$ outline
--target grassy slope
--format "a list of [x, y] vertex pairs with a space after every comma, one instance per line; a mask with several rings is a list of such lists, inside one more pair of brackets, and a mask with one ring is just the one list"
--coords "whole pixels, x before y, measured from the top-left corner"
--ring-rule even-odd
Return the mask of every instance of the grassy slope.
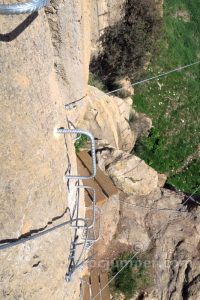
[[[163, 172], [169, 174], [168, 183], [174, 185], [179, 189], [187, 193], [191, 193], [196, 188], [200, 185], [200, 163], [199, 159], [195, 159], [186, 167], [181, 170], [187, 159], [190, 155], [197, 155], [200, 141], [200, 64], [184, 71], [175, 73], [163, 78], [137, 87], [134, 99], [134, 106], [137, 110], [145, 113], [153, 119], [153, 130], [148, 138], [144, 138], [136, 148], [137, 153], [159, 172]], [[149, 76], [183, 65], [196, 61], [200, 58], [200, 0], [165, 0], [164, 13], [164, 29], [163, 35], [159, 44], [158, 54], [153, 58], [146, 75]], [[190, 16], [190, 20], [186, 23], [182, 18], [174, 16], [177, 11], [184, 11], [188, 12]], [[160, 91], [159, 83], [162, 87]]]

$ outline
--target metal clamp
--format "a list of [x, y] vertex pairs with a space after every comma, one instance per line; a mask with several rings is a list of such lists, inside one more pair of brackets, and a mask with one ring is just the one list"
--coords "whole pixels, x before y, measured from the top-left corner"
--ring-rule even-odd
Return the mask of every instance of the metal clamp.
[[77, 107], [77, 103], [81, 102], [87, 95], [86, 95], [82, 97], [81, 98], [70, 103], [64, 105], [65, 109], [67, 110], [71, 110]]
[[86, 131], [77, 129], [57, 129], [57, 132], [61, 134], [81, 134], [85, 135], [89, 137], [91, 141], [91, 145], [92, 163], [92, 175], [88, 176], [69, 175], [65, 175], [65, 178], [68, 179], [81, 179], [79, 180], [86, 179], [91, 179], [95, 177], [96, 175], [96, 159], [95, 144], [95, 140], [92, 134]]
[[50, 0], [33, 0], [29, 2], [16, 3], [14, 4], [0, 4], [0, 15], [11, 15], [26, 14], [30, 14], [38, 10], [47, 5], [48, 5], [49, 1]]

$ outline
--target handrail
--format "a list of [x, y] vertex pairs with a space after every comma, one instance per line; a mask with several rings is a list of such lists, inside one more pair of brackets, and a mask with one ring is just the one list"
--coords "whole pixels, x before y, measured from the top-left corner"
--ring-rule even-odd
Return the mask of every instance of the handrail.
[[31, 1], [18, 3], [10, 4], [0, 4], [0, 15], [13, 15], [26, 14], [30, 14], [38, 10], [47, 5], [48, 5], [49, 1], [50, 0], [33, 0]]

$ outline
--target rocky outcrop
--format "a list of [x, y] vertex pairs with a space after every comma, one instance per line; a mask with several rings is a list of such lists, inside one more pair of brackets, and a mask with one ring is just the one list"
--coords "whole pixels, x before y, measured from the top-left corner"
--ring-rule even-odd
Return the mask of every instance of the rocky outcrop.
[[110, 96], [101, 91], [94, 87], [90, 87], [88, 97], [84, 99], [87, 109], [85, 114], [83, 118], [78, 120], [77, 127], [83, 128], [91, 132], [95, 137], [98, 149], [106, 147], [116, 149], [122, 149], [129, 152], [133, 148], [135, 141], [135, 136], [134, 132], [130, 128], [129, 121], [129, 115], [131, 111], [131, 104], [128, 100], [127, 102], [117, 97]]
[[121, 212], [121, 216], [119, 225], [118, 229], [119, 237], [120, 241], [124, 243], [133, 247], [133, 250], [146, 251], [150, 245], [151, 239], [150, 237], [152, 228], [162, 226], [162, 220], [164, 217], [166, 221], [171, 215], [171, 210], [179, 208], [181, 204], [182, 198], [175, 193], [172, 193], [167, 190], [157, 188], [152, 192], [145, 196], [140, 194], [128, 195], [120, 192]]
[[[83, 98], [75, 109], [66, 113], [69, 120], [77, 126], [92, 132], [96, 139], [98, 151], [98, 164], [104, 171], [109, 173], [115, 183], [123, 193], [112, 198], [103, 206], [102, 241], [97, 249], [100, 256], [106, 253], [106, 248], [112, 244], [112, 239], [136, 251], [151, 250], [155, 284], [149, 293], [145, 294], [143, 298], [160, 300], [199, 299], [200, 266], [199, 261], [200, 246], [199, 237], [199, 206], [182, 212], [180, 210], [184, 196], [159, 188], [164, 185], [166, 177], [156, 172], [137, 157], [129, 154], [133, 147], [138, 136], [149, 131], [152, 125], [151, 120], [132, 111], [132, 101], [109, 96], [93, 87], [87, 88], [88, 70], [90, 51], [89, 29], [90, 25], [90, 0], [80, 0], [59, 2], [55, 0], [46, 10], [29, 16], [1, 16], [0, 23], [1, 30], [0, 39], [0, 79], [1, 85], [0, 98], [0, 154], [1, 175], [0, 186], [0, 227], [1, 243], [10, 242], [44, 230], [69, 219], [69, 207], [72, 211], [76, 191], [73, 180], [67, 186], [64, 176], [66, 170], [76, 174], [76, 164], [73, 143], [70, 137], [56, 134], [56, 129], [61, 126], [67, 127], [67, 120], [63, 105]], [[70, 245], [73, 233], [69, 225], [39, 238], [0, 252], [0, 299], [68, 299], [77, 300], [79, 296], [79, 271], [75, 274], [71, 283], [66, 283], [64, 278], [67, 271]], [[92, 10], [97, 17], [92, 26], [96, 31], [92, 38], [94, 49], [101, 33], [108, 24], [116, 23], [123, 1], [115, 1], [105, 2]], [[85, 213], [81, 202], [81, 216]], [[92, 6], [100, 3], [92, 2]]]
[[[25, 30], [15, 39], [9, 43], [1, 42], [0, 48], [1, 52], [1, 100], [0, 104], [1, 124], [1, 146], [1, 207], [2, 211], [1, 218], [1, 239], [15, 238], [31, 230], [43, 227], [56, 216], [62, 215], [66, 208], [66, 191], [63, 181], [63, 175], [67, 165], [66, 152], [63, 137], [56, 134], [56, 129], [66, 124], [63, 107], [63, 100], [60, 95], [53, 64], [53, 54], [49, 29], [45, 15], [42, 11]], [[5, 33], [13, 30], [25, 17], [10, 18], [2, 16], [1, 25]]]
[[[199, 253], [199, 206], [193, 202], [193, 206], [187, 209], [187, 206], [181, 206], [184, 201], [189, 201], [184, 194], [178, 193], [162, 188], [166, 180], [165, 174], [159, 174], [138, 158], [122, 151], [110, 151], [109, 149], [98, 152], [98, 162], [100, 167], [111, 176], [116, 185], [122, 190], [119, 197], [120, 203], [120, 218], [117, 230], [113, 240], [109, 246], [108, 255], [114, 258], [126, 249], [138, 254], [152, 269], [151, 274], [153, 282], [152, 287], [142, 295], [138, 294], [132, 299], [137, 299], [143, 295], [144, 299], [164, 300], [169, 299], [177, 300], [186, 299], [199, 299], [199, 278], [200, 274]], [[140, 178], [140, 184], [135, 180]], [[112, 252], [112, 244], [114, 248]]]
[[159, 287], [157, 291], [159, 299], [199, 299], [200, 295], [199, 285], [200, 271], [199, 246], [199, 235], [200, 233], [199, 222], [197, 218], [197, 212], [184, 216], [177, 215], [171, 220], [170, 220], [168, 225], [162, 234], [159, 234], [155, 244], [155, 259], [157, 263], [156, 274], [156, 279]]

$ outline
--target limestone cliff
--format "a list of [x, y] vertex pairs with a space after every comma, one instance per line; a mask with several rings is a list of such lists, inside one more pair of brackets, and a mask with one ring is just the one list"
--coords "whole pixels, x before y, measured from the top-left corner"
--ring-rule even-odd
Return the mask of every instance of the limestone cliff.
[[[74, 147], [72, 139], [56, 133], [57, 128], [68, 126], [64, 104], [85, 96], [87, 84], [89, 57], [88, 53], [89, 43], [87, 28], [88, 1], [65, 1], [61, 2], [55, 1], [45, 10], [29, 15], [0, 16], [0, 80], [1, 84], [0, 99], [0, 164], [1, 168], [0, 191], [0, 228], [1, 242], [9, 242], [19, 238], [25, 234], [29, 235], [70, 219], [67, 208], [72, 206], [75, 191], [74, 183], [70, 184], [70, 193], [64, 177], [66, 170], [77, 173]], [[0, 251], [0, 299], [70, 299], [79, 299], [79, 273], [76, 274], [72, 284], [66, 284], [65, 277], [67, 269], [71, 238], [71, 227], [67, 226], [40, 238], [5, 250]]]

